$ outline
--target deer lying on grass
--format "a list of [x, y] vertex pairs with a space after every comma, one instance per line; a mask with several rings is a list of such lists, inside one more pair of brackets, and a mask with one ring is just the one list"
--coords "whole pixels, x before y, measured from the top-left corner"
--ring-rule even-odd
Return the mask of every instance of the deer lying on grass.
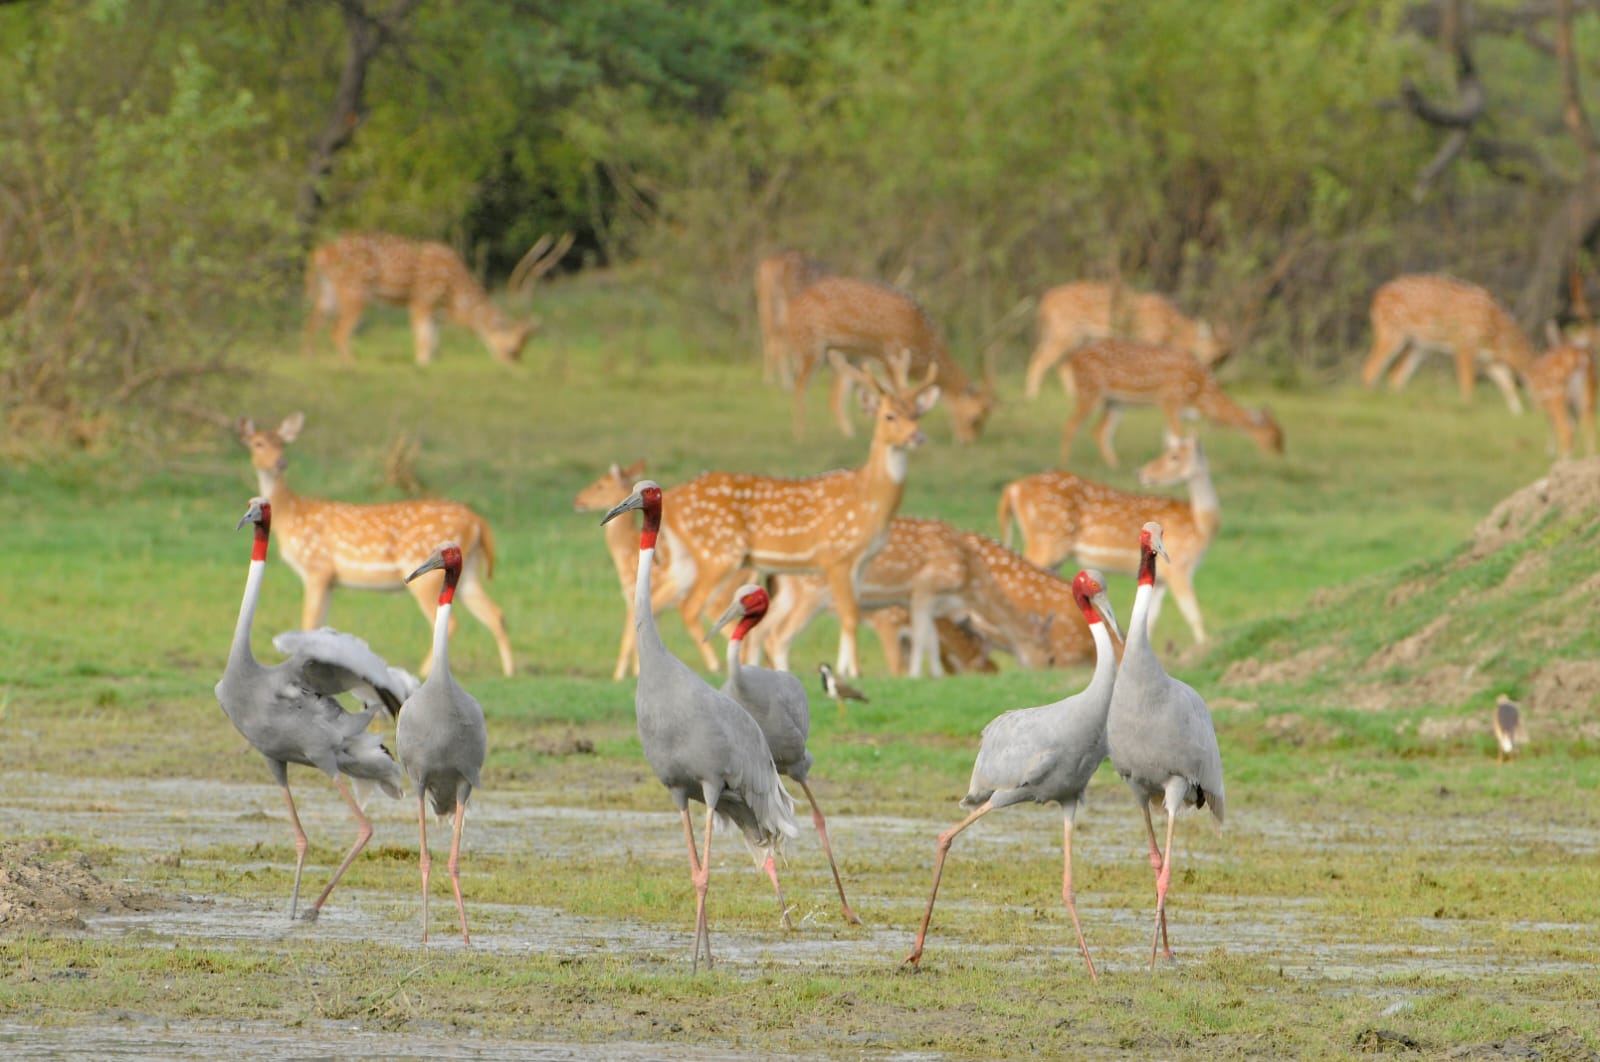
[[[876, 359], [886, 364], [903, 353], [909, 355], [909, 374], [918, 375], [936, 368], [958, 441], [975, 442], [996, 401], [992, 365], [986, 371], [986, 382], [979, 387], [950, 355], [938, 330], [913, 298], [886, 285], [837, 276], [821, 276], [789, 300], [779, 336], [794, 373], [794, 430], [797, 437], [804, 435], [805, 390], [812, 372], [833, 351], [850, 357]], [[829, 403], [836, 423], [846, 436], [855, 434], [846, 406], [850, 376], [836, 371]]]
[[[1014, 653], [1023, 669], [1049, 668], [1051, 661], [1046, 618], [1019, 612], [989, 570], [986, 561], [965, 542], [962, 532], [940, 520], [895, 516], [890, 525], [887, 543], [866, 565], [855, 587], [858, 607], [869, 611], [899, 606], [909, 609], [911, 636], [910, 662], [906, 673], [921, 678], [925, 664], [934, 678], [945, 675], [936, 620], [960, 615], [981, 617], [986, 629], [994, 631], [1000, 646]], [[769, 630], [761, 643], [776, 668], [788, 669], [791, 644], [833, 600], [829, 585], [820, 575], [794, 573], [775, 576]]]
[[[444, 575], [442, 570], [407, 583], [405, 578], [426, 560], [442, 542], [455, 541], [463, 553], [463, 565], [457, 589], [459, 600], [494, 634], [504, 675], [514, 674], [514, 659], [501, 612], [483, 587], [494, 566], [494, 544], [488, 523], [465, 505], [445, 500], [415, 500], [385, 503], [355, 504], [303, 497], [291, 490], [285, 477], [286, 447], [298, 437], [305, 421], [302, 413], [293, 413], [274, 430], [256, 429], [249, 417], [237, 421], [237, 436], [249, 453], [258, 478], [259, 493], [271, 502], [274, 538], [279, 554], [303, 582], [302, 628], [309, 630], [323, 626], [332, 589], [337, 586], [369, 590], [409, 590], [432, 628]], [[420, 673], [426, 676], [433, 660], [431, 652], [422, 662]]]
[[1220, 504], [1209, 474], [1209, 467], [1198, 438], [1167, 436], [1167, 450], [1140, 469], [1139, 483], [1147, 488], [1186, 482], [1190, 494], [1187, 503], [1167, 496], [1124, 492], [1063, 471], [1046, 471], [1011, 482], [1002, 489], [998, 512], [1001, 539], [1009, 540], [1013, 518], [1022, 535], [1024, 557], [1052, 571], [1070, 556], [1082, 565], [1136, 575], [1140, 556], [1137, 535], [1144, 523], [1153, 520], [1163, 525], [1163, 539], [1170, 561], [1161, 566], [1149, 613], [1152, 631], [1169, 586], [1198, 645], [1207, 639], [1192, 580], [1220, 526]]
[[787, 317], [788, 304], [801, 290], [829, 272], [821, 263], [799, 252], [790, 250], [766, 256], [758, 262], [755, 274], [755, 283], [764, 357], [764, 378], [767, 383], [780, 382], [786, 390], [794, 387], [794, 365], [787, 356], [782, 334]]
[[[386, 233], [345, 233], [312, 249], [306, 277], [307, 296], [313, 306], [305, 327], [303, 347], [309, 352], [312, 339], [330, 313], [336, 315], [331, 336], [344, 362], [353, 362], [350, 340], [367, 304], [374, 300], [408, 306], [418, 366], [430, 365], [437, 347], [436, 312], [442, 307], [454, 321], [475, 331], [498, 361], [514, 363], [537, 322], [509, 320], [494, 303], [455, 250], [440, 242], [414, 240]], [[569, 233], [557, 242], [547, 235], [532, 247], [513, 273], [509, 287], [512, 292], [524, 290], [553, 267], [572, 245], [573, 237]]]
[[1446, 276], [1431, 274], [1410, 274], [1395, 278], [1376, 290], [1370, 309], [1374, 343], [1360, 374], [1365, 387], [1373, 387], [1390, 366], [1389, 387], [1395, 391], [1405, 386], [1428, 351], [1453, 353], [1458, 383], [1463, 401], [1471, 401], [1479, 368], [1501, 392], [1513, 415], [1523, 412], [1517, 389], [1517, 377], [1526, 378], [1533, 365], [1532, 343], [1515, 321], [1487, 289]]
[[1282, 453], [1283, 431], [1267, 407], [1247, 411], [1222, 391], [1209, 370], [1183, 350], [1120, 339], [1095, 340], [1075, 351], [1066, 364], [1074, 379], [1075, 406], [1064, 427], [1061, 446], [1061, 461], [1068, 464], [1073, 440], [1081, 423], [1101, 405], [1105, 408], [1094, 435], [1107, 465], [1118, 467], [1112, 437], [1122, 404], [1154, 405], [1163, 411], [1170, 435], [1184, 434], [1183, 417], [1197, 414], [1247, 432], [1263, 452]]
[[[998, 673], [999, 668], [990, 655], [990, 644], [967, 622], [942, 616], [935, 619], [938, 643], [939, 658], [946, 674], [984, 673], [989, 674]], [[910, 610], [903, 605], [870, 610], [865, 617], [877, 634], [882, 645], [888, 673], [895, 676], [907, 676], [912, 634]]]
[[842, 624], [836, 671], [844, 678], [858, 675], [856, 635], [858, 620], [855, 587], [860, 572], [884, 542], [903, 495], [909, 452], [925, 442], [917, 423], [941, 396], [932, 365], [920, 383], [908, 386], [902, 373], [893, 387], [852, 366], [835, 352], [830, 355], [836, 369], [878, 396], [872, 446], [862, 467], [795, 479], [722, 472], [705, 473], [666, 492], [662, 531], [670, 553], [669, 578], [686, 592], [680, 608], [692, 630], [697, 630], [705, 604], [746, 563], [762, 572], [821, 571], [828, 582]]
[[1592, 343], [1593, 329], [1587, 328], [1569, 340], [1552, 325], [1548, 328], [1550, 347], [1535, 359], [1527, 375], [1528, 386], [1534, 401], [1550, 420], [1555, 436], [1555, 452], [1560, 459], [1569, 459], [1573, 451], [1573, 419], [1578, 421], [1584, 436], [1586, 454], [1593, 456], [1596, 452], [1595, 412], [1597, 393], [1597, 380]]
[[[1095, 339], [1118, 337], [1186, 350], [1208, 368], [1224, 360], [1229, 345], [1206, 321], [1187, 318], [1170, 299], [1160, 293], [1139, 291], [1111, 283], [1088, 281], [1059, 285], [1044, 292], [1037, 307], [1038, 341], [1027, 366], [1025, 393], [1027, 398], [1036, 399], [1046, 374], [1080, 345]], [[1060, 367], [1062, 386], [1071, 394], [1071, 377], [1066, 367]]]
[[[625, 617], [613, 679], [619, 682], [630, 673], [638, 675], [634, 598], [638, 559], [638, 527], [628, 520], [612, 520], [603, 526], [602, 531], [622, 588], [625, 607]], [[606, 472], [576, 495], [573, 503], [575, 512], [608, 512], [631, 494], [634, 484], [645, 476], [646, 462], [641, 459], [625, 469], [613, 463]], [[653, 593], [654, 611], [658, 612], [682, 597], [668, 577], [658, 579]], [[698, 627], [689, 626], [690, 633], [701, 653], [706, 668], [713, 672], [720, 670], [720, 661], [709, 643], [698, 638]], [[667, 566], [669, 556], [664, 544], [658, 544], [656, 553], [660, 565]], [[745, 573], [741, 571], [734, 577], [742, 579]]]

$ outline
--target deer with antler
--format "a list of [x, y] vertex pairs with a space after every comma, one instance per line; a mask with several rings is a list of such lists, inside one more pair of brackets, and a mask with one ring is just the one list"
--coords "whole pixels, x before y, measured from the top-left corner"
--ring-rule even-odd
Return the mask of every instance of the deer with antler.
[[[1214, 366], [1225, 358], [1230, 349], [1227, 337], [1204, 320], [1187, 317], [1167, 296], [1107, 282], [1085, 281], [1061, 285], [1047, 290], [1039, 299], [1037, 310], [1038, 340], [1026, 370], [1025, 393], [1030, 400], [1037, 397], [1046, 374], [1075, 349], [1091, 340], [1115, 336], [1187, 350], [1203, 365]], [[1070, 392], [1070, 371], [1064, 367], [1059, 368], [1063, 386]]]
[[762, 572], [819, 571], [824, 574], [841, 620], [841, 637], [836, 671], [846, 678], [859, 674], [856, 641], [859, 613], [855, 591], [862, 569], [885, 543], [903, 495], [910, 451], [925, 442], [918, 422], [940, 397], [936, 365], [930, 365], [920, 383], [907, 384], [903, 375], [890, 385], [848, 363], [836, 352], [829, 353], [835, 369], [877, 396], [873, 439], [864, 465], [799, 479], [721, 472], [705, 473], [666, 492], [662, 532], [670, 552], [669, 578], [685, 591], [680, 609], [691, 626], [696, 626], [708, 600], [742, 566], [747, 564]]
[[[495, 304], [456, 251], [441, 242], [416, 240], [381, 232], [345, 233], [312, 249], [306, 276], [307, 296], [312, 306], [304, 331], [304, 348], [309, 352], [312, 339], [329, 315], [335, 315], [332, 340], [345, 362], [353, 361], [350, 341], [368, 303], [376, 300], [408, 307], [418, 366], [430, 365], [439, 342], [435, 315], [441, 307], [454, 321], [476, 332], [499, 362], [516, 362], [537, 321], [512, 321]], [[514, 269], [508, 288], [514, 293], [524, 291], [556, 265], [574, 242], [570, 232], [557, 241], [546, 233]]]
[[1151, 519], [1161, 524], [1169, 561], [1161, 570], [1149, 612], [1152, 630], [1169, 586], [1198, 645], [1207, 639], [1192, 581], [1220, 527], [1220, 505], [1201, 444], [1194, 436], [1167, 436], [1167, 450], [1141, 468], [1138, 481], [1144, 488], [1186, 483], [1190, 495], [1187, 502], [1167, 496], [1122, 491], [1064, 471], [1049, 470], [1015, 480], [1002, 489], [998, 512], [1001, 539], [1010, 540], [1013, 520], [1021, 533], [1025, 558], [1052, 571], [1070, 556], [1082, 565], [1136, 575], [1139, 561], [1138, 529]]
[[[812, 372], [832, 353], [877, 360], [887, 365], [900, 354], [909, 355], [909, 371], [914, 375], [936, 368], [958, 442], [975, 442], [996, 400], [992, 362], [987, 362], [984, 384], [974, 383], [947, 350], [941, 335], [922, 307], [908, 295], [887, 285], [839, 276], [821, 276], [789, 299], [779, 333], [794, 373], [794, 429], [797, 437], [804, 435], [805, 390]], [[855, 434], [846, 406], [851, 376], [836, 371], [829, 403], [836, 423], [846, 436]]]
[[797, 251], [787, 250], [763, 257], [757, 264], [755, 275], [758, 314], [763, 344], [765, 381], [769, 383], [780, 382], [786, 390], [794, 387], [794, 365], [786, 355], [782, 334], [788, 315], [788, 303], [807, 286], [829, 272], [823, 264]]
[[[494, 544], [488, 523], [466, 505], [442, 499], [359, 504], [302, 497], [290, 488], [286, 476], [286, 448], [299, 436], [304, 424], [303, 413], [293, 413], [275, 429], [257, 429], [249, 417], [237, 420], [237, 436], [249, 454], [258, 479], [259, 493], [272, 503], [274, 536], [281, 557], [303, 582], [302, 628], [309, 630], [323, 625], [333, 587], [373, 590], [409, 590], [430, 624], [434, 623], [443, 572], [406, 582], [407, 576], [431, 556], [441, 542], [455, 541], [463, 553], [463, 565], [457, 588], [458, 599], [494, 634], [504, 675], [514, 674], [514, 661], [501, 610], [483, 587], [495, 564]], [[421, 674], [427, 675], [432, 659], [431, 654], [422, 661]]]
[[[920, 678], [925, 663], [934, 678], [945, 674], [936, 620], [956, 616], [980, 616], [987, 629], [997, 632], [997, 644], [1014, 653], [1025, 670], [1051, 666], [1046, 617], [1020, 613], [994, 579], [985, 559], [974, 553], [956, 528], [940, 520], [897, 516], [891, 521], [888, 542], [865, 566], [856, 589], [858, 607], [870, 611], [902, 605], [910, 610], [911, 650], [908, 674]], [[778, 669], [787, 669], [790, 645], [833, 600], [828, 583], [819, 575], [794, 573], [775, 575], [771, 612], [772, 628], [760, 643]]]
[[1123, 404], [1156, 405], [1164, 413], [1170, 435], [1184, 434], [1183, 417], [1196, 414], [1246, 431], [1263, 452], [1282, 453], [1283, 431], [1269, 409], [1248, 410], [1235, 403], [1219, 386], [1210, 371], [1187, 352], [1179, 349], [1115, 338], [1092, 341], [1071, 354], [1067, 365], [1072, 374], [1075, 406], [1062, 431], [1061, 461], [1069, 462], [1072, 442], [1082, 422], [1098, 408], [1104, 407], [1094, 435], [1106, 463], [1113, 468], [1119, 463], [1111, 440]]

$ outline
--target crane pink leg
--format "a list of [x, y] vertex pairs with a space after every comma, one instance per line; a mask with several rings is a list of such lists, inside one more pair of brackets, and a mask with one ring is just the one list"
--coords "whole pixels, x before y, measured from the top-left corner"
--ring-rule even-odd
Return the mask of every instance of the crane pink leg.
[[[708, 967], [711, 963], [708, 932], [706, 921], [705, 906], [709, 880], [708, 864], [701, 863], [688, 810], [684, 808], [680, 812], [691, 865], [691, 880], [696, 893], [697, 907], [692, 972], [697, 972], [702, 940], [705, 939]], [[710, 818], [708, 814], [708, 827], [707, 831], [708, 847], [707, 855], [709, 859]]]
[[295, 920], [302, 873], [309, 845], [308, 839], [298, 818], [296, 806], [286, 783], [282, 788], [291, 823], [295, 833], [295, 844], [297, 858], [291, 902], [291, 921]]
[[[1164, 864], [1164, 860], [1158, 842], [1150, 813], [1148, 801], [1142, 801], [1141, 805], [1150, 846], [1150, 864], [1159, 879]], [[1174, 958], [1168, 939], [1166, 922], [1164, 912], [1158, 909], [1159, 919], [1159, 929], [1165, 958]]]
[[372, 825], [356, 800], [345, 778], [341, 775], [337, 779], [338, 789], [358, 821], [358, 835], [356, 841], [339, 866], [328, 884], [305, 916], [305, 920], [315, 920], [327, 899], [342, 876], [371, 839], [373, 832]]
[[774, 857], [769, 853], [763, 865], [764, 870], [774, 887], [780, 908], [781, 918], [781, 923], [785, 929], [792, 929], [793, 925], [789, 913], [789, 907], [786, 902], [776, 871]]
[[[1169, 807], [1168, 812], [1168, 825], [1165, 852], [1162, 859], [1162, 865], [1157, 877], [1157, 918], [1152, 941], [1151, 970], [1154, 971], [1157, 955], [1158, 942], [1163, 938], [1165, 927], [1165, 901], [1170, 883], [1171, 869], [1170, 859], [1175, 818], [1175, 811]], [[1173, 957], [1169, 947], [1166, 952], [1167, 959]]]
[[428, 910], [431, 861], [426, 832], [426, 793], [419, 790], [418, 803], [419, 833], [420, 839], [420, 858], [419, 863], [422, 886], [422, 940], [425, 944], [428, 940]]
[[916, 968], [920, 961], [942, 873], [943, 864], [954, 839], [965, 829], [992, 809], [992, 802], [986, 801], [958, 824], [940, 835], [937, 842], [937, 855], [929, 901], [911, 953], [902, 962], [902, 966], [909, 964]]
[[470, 944], [459, 877], [459, 852], [466, 804], [465, 800], [458, 800], [455, 813], [451, 849], [447, 866], [451, 879], [464, 944]]
[[800, 784], [811, 805], [814, 823], [829, 863], [842, 904], [844, 916], [847, 922], [854, 925], [860, 925], [861, 921], [851, 908], [846, 898], [841, 879], [831, 848], [823, 814], [807, 783], [801, 780]]
[[1072, 885], [1072, 867], [1071, 844], [1074, 823], [1072, 817], [1068, 816], [1064, 818], [1064, 848], [1063, 897], [1074, 927], [1092, 981], [1097, 983], [1098, 977], [1083, 934], [1075, 906], [1075, 897]]

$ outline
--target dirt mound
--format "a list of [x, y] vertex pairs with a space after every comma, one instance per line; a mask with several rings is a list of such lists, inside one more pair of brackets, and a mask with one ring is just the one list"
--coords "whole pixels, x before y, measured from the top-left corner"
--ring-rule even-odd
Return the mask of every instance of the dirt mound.
[[1556, 462], [1547, 476], [1503, 499], [1475, 529], [1469, 559], [1478, 559], [1498, 550], [1526, 533], [1549, 515], [1600, 515], [1600, 456], [1573, 461]]
[[81, 915], [86, 913], [151, 910], [164, 906], [163, 900], [121, 883], [105, 883], [95, 873], [89, 857], [80, 852], [62, 852], [58, 844], [48, 840], [0, 841], [0, 933], [44, 929], [85, 929]]

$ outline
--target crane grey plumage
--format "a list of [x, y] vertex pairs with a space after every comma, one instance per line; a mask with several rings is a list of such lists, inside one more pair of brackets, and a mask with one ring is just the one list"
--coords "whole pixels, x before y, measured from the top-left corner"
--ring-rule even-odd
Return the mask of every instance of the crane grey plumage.
[[[1219, 825], [1224, 821], [1225, 803], [1222, 763], [1214, 725], [1206, 703], [1192, 687], [1166, 674], [1150, 643], [1147, 618], [1154, 587], [1156, 556], [1165, 557], [1160, 524], [1151, 521], [1141, 528], [1139, 581], [1124, 654], [1107, 720], [1108, 749], [1114, 768], [1129, 786], [1143, 814], [1151, 850], [1151, 864], [1157, 875], [1157, 915], [1151, 962], [1154, 968], [1157, 941], [1166, 944], [1165, 955], [1173, 957], [1166, 941], [1165, 901], [1171, 878], [1171, 844], [1176, 813], [1184, 806], [1208, 807]], [[1168, 816], [1166, 852], [1159, 849], [1149, 808], [1159, 798]]]
[[[727, 677], [721, 689], [746, 709], [759, 725], [766, 739], [778, 772], [793, 779], [802, 787], [812, 808], [813, 821], [831, 868], [846, 920], [853, 925], [861, 922], [848, 903], [831, 847], [824, 816], [807, 780], [814, 759], [807, 748], [811, 718], [809, 701], [802, 682], [789, 672], [742, 664], [742, 650], [745, 636], [767, 613], [770, 603], [766, 590], [755, 584], [745, 584], [736, 591], [732, 603], [711, 628], [710, 634], [737, 618], [738, 622], [730, 636], [727, 652]], [[775, 874], [769, 861], [768, 870], [777, 886]], [[786, 907], [783, 916], [787, 925], [788, 916]]]
[[394, 691], [388, 665], [358, 638], [328, 629], [310, 633], [316, 637], [289, 640], [296, 647], [287, 661], [265, 666], [254, 657], [250, 642], [270, 535], [271, 504], [255, 497], [238, 526], [255, 525], [252, 559], [229, 658], [215, 691], [219, 704], [240, 733], [263, 755], [285, 798], [296, 840], [297, 857], [290, 918], [296, 917], [299, 888], [308, 845], [288, 784], [287, 766], [294, 763], [313, 767], [332, 777], [358, 822], [358, 838], [305, 918], [314, 919], [339, 880], [373, 835], [371, 824], [345, 779], [378, 786], [390, 797], [399, 798], [403, 783], [400, 767], [368, 726], [379, 708], [372, 706], [361, 712], [348, 712], [333, 696], [357, 686]]
[[392, 719], [397, 716], [401, 706], [420, 684], [420, 680], [408, 671], [388, 664], [361, 638], [325, 626], [314, 630], [285, 631], [274, 637], [272, 645], [286, 656], [302, 658], [301, 670], [308, 684], [320, 692], [331, 695], [347, 691], [354, 693], [367, 707], [380, 708]]
[[920, 961], [946, 857], [956, 836], [990, 811], [1023, 802], [1059, 803], [1063, 812], [1063, 894], [1092, 981], [1098, 979], [1076, 912], [1072, 882], [1071, 835], [1087, 786], [1106, 754], [1105, 722], [1115, 687], [1119, 681], [1113, 634], [1122, 637], [1106, 593], [1104, 576], [1095, 569], [1080, 570], [1072, 582], [1073, 594], [1087, 622], [1096, 646], [1096, 665], [1089, 684], [1080, 692], [1046, 705], [1007, 711], [985, 726], [963, 806], [972, 810], [966, 819], [940, 835], [930, 897], [913, 949], [903, 963], [916, 967]]
[[[792, 800], [782, 786], [767, 741], [755, 719], [734, 700], [709, 685], [663, 646], [651, 607], [651, 571], [661, 516], [662, 491], [653, 481], [644, 480], [602, 519], [602, 524], [635, 508], [644, 513], [635, 591], [635, 610], [640, 671], [635, 700], [637, 725], [644, 755], [679, 810], [688, 847], [697, 905], [693, 970], [697, 971], [702, 946], [711, 965], [706, 902], [713, 820], [721, 820], [738, 828], [760, 864], [779, 853], [785, 838], [797, 835]], [[687, 807], [691, 799], [706, 804], [705, 861], [700, 860]]]
[[453, 598], [464, 560], [458, 544], [444, 543], [405, 580], [409, 583], [427, 572], [442, 568], [445, 573], [436, 613], [432, 665], [428, 675], [402, 707], [396, 726], [396, 740], [400, 761], [417, 792], [421, 871], [423, 942], [428, 940], [428, 902], [431, 862], [426, 833], [426, 804], [440, 817], [454, 816], [448, 867], [464, 943], [470, 943], [459, 877], [459, 854], [466, 805], [472, 791], [480, 787], [480, 773], [487, 753], [487, 732], [483, 708], [454, 678], [448, 660], [449, 630]]

